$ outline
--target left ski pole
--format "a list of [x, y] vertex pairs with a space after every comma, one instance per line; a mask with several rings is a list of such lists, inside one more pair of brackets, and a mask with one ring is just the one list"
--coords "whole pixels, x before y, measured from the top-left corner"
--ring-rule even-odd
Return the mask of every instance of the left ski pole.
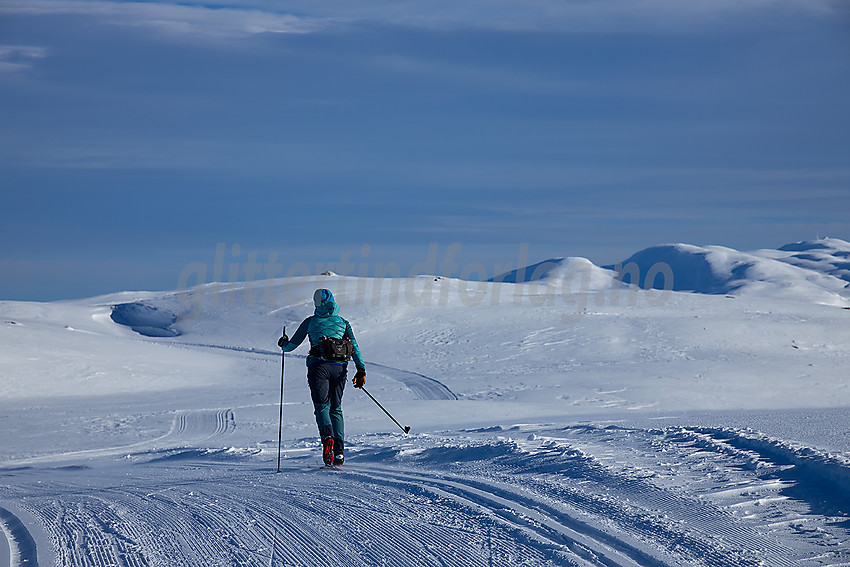
[[[282, 421], [284, 397], [284, 382], [285, 360], [285, 352], [282, 352], [281, 377], [280, 400], [279, 432], [279, 443], [277, 467], [277, 473], [280, 473], [281, 452], [282, 442]], [[283, 328], [282, 336], [285, 335], [285, 325]]]
[[362, 386], [360, 386], [359, 389], [366, 393], [369, 398], [399, 427], [406, 435], [410, 430], [410, 426], [402, 426], [382, 405]]

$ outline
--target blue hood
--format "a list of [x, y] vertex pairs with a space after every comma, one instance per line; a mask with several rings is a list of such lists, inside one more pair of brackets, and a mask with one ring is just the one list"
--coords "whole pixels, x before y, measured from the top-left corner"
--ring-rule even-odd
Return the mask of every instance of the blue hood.
[[327, 317], [337, 315], [340, 309], [339, 305], [335, 303], [332, 293], [326, 289], [319, 289], [314, 293], [315, 315], [319, 317]]

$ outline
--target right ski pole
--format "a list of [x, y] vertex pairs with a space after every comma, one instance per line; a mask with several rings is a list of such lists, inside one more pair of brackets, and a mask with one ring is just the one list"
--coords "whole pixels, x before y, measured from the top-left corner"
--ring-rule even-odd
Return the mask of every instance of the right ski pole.
[[389, 417], [406, 435], [410, 430], [410, 426], [403, 426], [381, 405], [362, 385], [359, 389], [366, 393], [369, 398]]

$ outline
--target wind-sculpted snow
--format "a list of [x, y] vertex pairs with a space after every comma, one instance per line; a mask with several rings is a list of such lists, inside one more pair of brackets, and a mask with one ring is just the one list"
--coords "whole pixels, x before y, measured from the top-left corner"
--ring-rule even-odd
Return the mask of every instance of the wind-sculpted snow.
[[111, 319], [121, 325], [130, 327], [134, 331], [144, 336], [153, 337], [173, 337], [181, 334], [172, 327], [177, 319], [176, 315], [162, 309], [152, 306], [134, 302], [116, 305], [112, 308]]
[[737, 431], [727, 428], [687, 428], [681, 433], [708, 449], [739, 455], [745, 455], [750, 459], [747, 466], [764, 471], [771, 468], [769, 475], [783, 482], [782, 494], [805, 502], [819, 513], [830, 516], [850, 516], [850, 458], [827, 453], [775, 439], [750, 431]]

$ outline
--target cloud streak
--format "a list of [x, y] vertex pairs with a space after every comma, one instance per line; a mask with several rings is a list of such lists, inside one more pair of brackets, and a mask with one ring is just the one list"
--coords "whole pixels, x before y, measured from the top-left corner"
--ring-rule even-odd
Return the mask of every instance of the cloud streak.
[[366, 0], [359, 2], [336, 0], [297, 0], [287, 3], [287, 13], [281, 13], [280, 3], [263, 0], [184, 2], [125, 2], [102, 0], [9, 0], [0, 5], [0, 14], [37, 15], [84, 15], [100, 18], [103, 22], [117, 25], [150, 27], [176, 36], [205, 37], [233, 37], [264, 33], [309, 33], [331, 28], [365, 25], [391, 25], [436, 30], [481, 29], [518, 32], [542, 32], [584, 34], [613, 33], [687, 33], [720, 26], [734, 25], [753, 17], [763, 20], [766, 15], [830, 16], [838, 13], [839, 7], [830, 0], [690, 0], [464, 0]]
[[436, 0], [410, 0], [402, 2], [383, 0], [357, 3], [335, 2], [319, 2], [315, 10], [320, 11], [330, 5], [322, 14], [328, 16], [334, 13], [347, 21], [370, 20], [408, 26], [440, 29], [479, 28], [513, 31], [540, 31], [584, 34], [605, 33], [636, 33], [685, 32], [712, 27], [757, 14], [773, 13], [826, 14], [833, 12], [833, 4], [827, 0], [754, 0], [743, 2], [736, 0], [621, 0]]
[[0, 5], [0, 14], [31, 16], [77, 15], [97, 18], [103, 23], [121, 26], [130, 26], [150, 28], [171, 35], [186, 38], [198, 37], [205, 38], [230, 38], [263, 33], [304, 33], [315, 31], [320, 24], [310, 19], [289, 14], [257, 9], [248, 6], [240, 7], [221, 7], [179, 4], [168, 2], [59, 1], [55, 0], [39, 0], [31, 1], [11, 0]]
[[16, 72], [30, 68], [36, 60], [42, 59], [47, 56], [47, 49], [43, 47], [31, 46], [9, 45], [0, 45], [0, 73]]

